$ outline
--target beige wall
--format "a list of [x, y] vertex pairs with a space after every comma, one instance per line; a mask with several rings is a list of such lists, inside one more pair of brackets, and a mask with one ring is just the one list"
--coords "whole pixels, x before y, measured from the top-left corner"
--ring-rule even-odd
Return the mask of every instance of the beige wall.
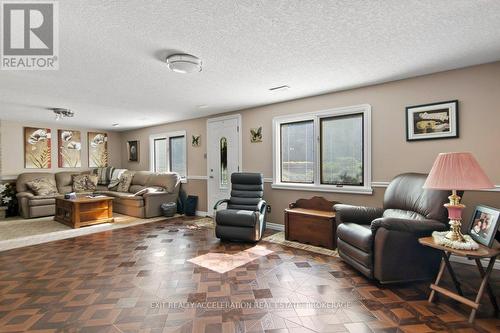
[[[372, 182], [388, 182], [396, 175], [403, 172], [428, 172], [438, 152], [457, 151], [472, 151], [495, 184], [500, 184], [500, 131], [498, 127], [500, 123], [500, 62], [494, 63], [350, 90], [239, 111], [242, 116], [243, 144], [243, 170], [263, 172], [266, 178], [272, 178], [272, 118], [276, 116], [307, 112], [366, 103], [372, 105]], [[122, 133], [122, 166], [134, 169], [147, 169], [149, 165], [149, 135], [169, 131], [186, 130], [188, 135], [188, 176], [206, 176], [206, 118], [201, 118], [126, 132]], [[405, 142], [405, 106], [423, 104], [448, 100], [459, 99], [460, 138], [455, 139], [413, 142]], [[273, 210], [269, 220], [275, 223], [282, 223], [283, 216], [282, 212], [288, 203], [302, 197], [321, 195], [329, 199], [348, 203], [381, 206], [384, 188], [374, 188], [374, 195], [352, 195], [333, 193], [321, 193], [271, 189], [270, 184], [266, 184], [265, 197], [272, 206]], [[500, 192], [468, 192], [464, 197], [464, 201], [469, 207], [465, 214], [467, 219], [472, 205], [479, 203], [500, 207]], [[140, 140], [141, 148], [141, 160], [138, 164], [126, 161], [126, 140]], [[200, 195], [206, 192], [206, 181], [190, 180], [186, 188], [188, 192]], [[263, 126], [263, 143], [250, 144], [249, 128]], [[192, 134], [202, 134], [202, 146], [197, 148], [190, 147], [190, 138]], [[199, 210], [206, 210], [206, 193], [200, 197]]]
[[[87, 135], [87, 131], [99, 131], [94, 129], [78, 128], [67, 126], [62, 121], [59, 125], [28, 122], [15, 122], [2, 120], [0, 124], [1, 146], [1, 165], [0, 170], [2, 178], [9, 178], [14, 177], [23, 172], [47, 172], [49, 169], [24, 169], [24, 158], [23, 127], [31, 127], [50, 128], [52, 135], [52, 167], [49, 171], [88, 170], [88, 158]], [[82, 137], [82, 168], [58, 168], [57, 163], [58, 159], [57, 152], [57, 129], [65, 129], [80, 130]], [[120, 153], [121, 145], [121, 134], [114, 132], [108, 132], [108, 145], [109, 161], [110, 165], [117, 166], [121, 166], [121, 157]]]

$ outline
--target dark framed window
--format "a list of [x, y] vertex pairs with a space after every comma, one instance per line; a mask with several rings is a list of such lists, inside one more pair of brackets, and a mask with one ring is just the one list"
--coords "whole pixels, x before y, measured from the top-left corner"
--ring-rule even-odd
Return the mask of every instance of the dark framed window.
[[320, 118], [320, 183], [323, 184], [341, 186], [347, 185], [354, 186], [364, 186], [365, 182], [364, 177], [364, 169], [365, 165], [364, 160], [364, 116], [362, 112], [355, 114], [343, 115]]
[[314, 157], [315, 153], [314, 134], [314, 120], [305, 120], [296, 122], [282, 123], [280, 126], [280, 166], [281, 182], [286, 183], [314, 183]]
[[185, 136], [175, 136], [173, 137], [169, 137], [169, 168], [170, 172], [174, 172], [178, 173], [182, 178], [186, 177], [186, 143]]
[[166, 156], [167, 148], [167, 142], [166, 138], [156, 138], [158, 139], [154, 139], [154, 160], [153, 158], [154, 166], [154, 171], [157, 172], [164, 172], [168, 171], [167, 160]]

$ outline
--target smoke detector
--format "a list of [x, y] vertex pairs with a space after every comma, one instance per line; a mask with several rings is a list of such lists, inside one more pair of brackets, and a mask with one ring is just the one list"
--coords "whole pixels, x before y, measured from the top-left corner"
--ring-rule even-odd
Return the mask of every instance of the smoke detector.
[[198, 57], [188, 54], [174, 54], [166, 57], [166, 62], [169, 69], [175, 72], [184, 74], [187, 73], [202, 72], [202, 61]]

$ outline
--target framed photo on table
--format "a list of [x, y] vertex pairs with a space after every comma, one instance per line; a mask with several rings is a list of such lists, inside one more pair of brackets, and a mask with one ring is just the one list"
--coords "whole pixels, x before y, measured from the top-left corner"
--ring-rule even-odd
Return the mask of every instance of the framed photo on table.
[[472, 238], [479, 243], [484, 245], [488, 247], [491, 247], [498, 231], [500, 223], [500, 210], [490, 207], [481, 205], [477, 205], [472, 216], [469, 228], [469, 232]]
[[406, 107], [406, 140], [411, 141], [454, 138], [459, 138], [458, 117], [458, 100], [454, 100], [452, 101], [448, 101], [429, 104], [419, 105]]

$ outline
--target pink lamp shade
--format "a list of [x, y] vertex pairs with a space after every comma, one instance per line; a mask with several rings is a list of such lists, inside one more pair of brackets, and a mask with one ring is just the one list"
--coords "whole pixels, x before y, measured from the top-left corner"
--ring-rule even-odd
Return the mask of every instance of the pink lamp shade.
[[472, 190], [494, 188], [494, 185], [484, 172], [472, 154], [467, 152], [455, 152], [451, 153], [440, 153], [436, 159], [423, 187], [429, 189], [452, 190]]

